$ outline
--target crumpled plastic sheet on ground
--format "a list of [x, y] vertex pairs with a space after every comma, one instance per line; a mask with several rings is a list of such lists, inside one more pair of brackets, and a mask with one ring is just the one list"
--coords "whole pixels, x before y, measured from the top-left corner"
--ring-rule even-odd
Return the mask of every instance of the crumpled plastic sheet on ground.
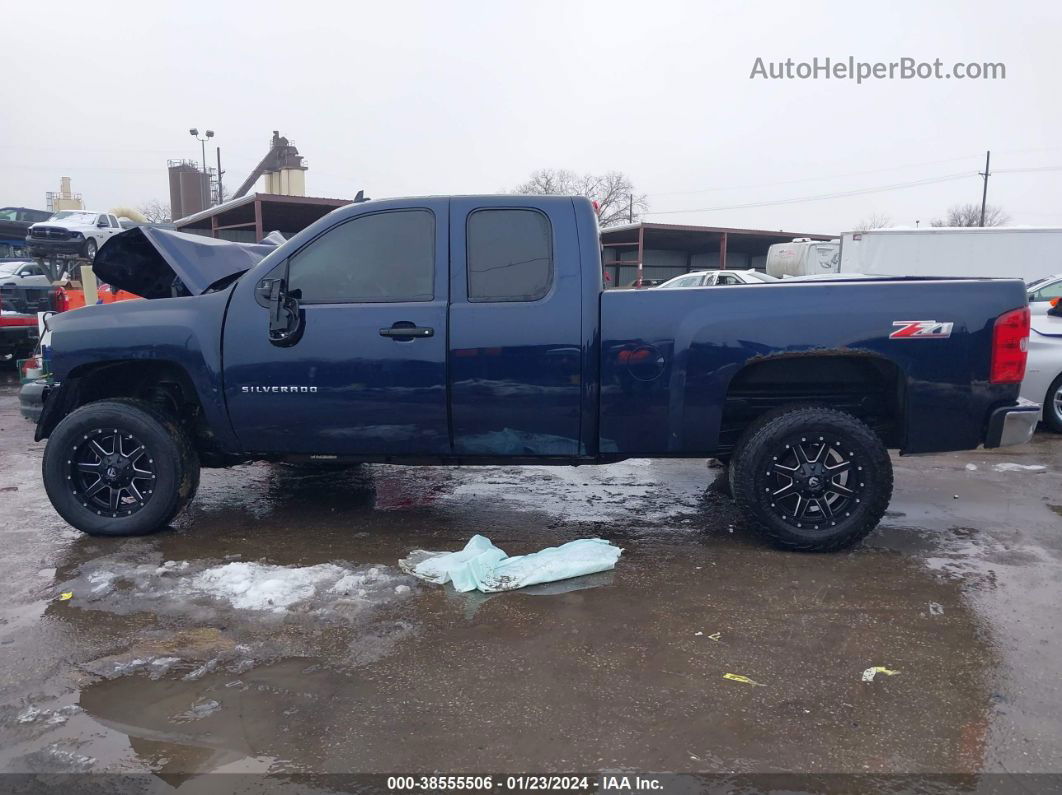
[[510, 557], [484, 536], [475, 534], [461, 551], [450, 553], [415, 550], [406, 558], [399, 561], [399, 567], [407, 573], [436, 584], [452, 583], [456, 591], [463, 592], [477, 590], [487, 593], [505, 591], [582, 576], [613, 569], [623, 550], [602, 538], [581, 539], [526, 555]]

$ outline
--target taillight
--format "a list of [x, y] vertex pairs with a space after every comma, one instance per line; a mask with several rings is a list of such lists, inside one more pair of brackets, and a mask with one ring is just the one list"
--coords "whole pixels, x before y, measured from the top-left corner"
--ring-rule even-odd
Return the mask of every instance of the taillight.
[[1025, 307], [1005, 313], [997, 318], [994, 325], [990, 377], [991, 383], [1019, 383], [1024, 379], [1027, 357], [1027, 350], [1030, 331], [1030, 310]]

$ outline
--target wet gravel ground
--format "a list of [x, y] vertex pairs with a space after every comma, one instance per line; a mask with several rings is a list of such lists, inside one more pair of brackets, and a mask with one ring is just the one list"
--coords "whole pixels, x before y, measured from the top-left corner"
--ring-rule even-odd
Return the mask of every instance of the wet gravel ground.
[[[1062, 584], [1062, 438], [1041, 434], [1026, 448], [896, 459], [896, 495], [884, 525], [857, 549], [833, 555], [789, 554], [763, 545], [712, 483], [719, 473], [702, 460], [632, 461], [605, 467], [406, 468], [374, 465], [327, 472], [264, 464], [205, 471], [198, 499], [172, 530], [137, 539], [91, 539], [66, 526], [48, 505], [38, 474], [42, 449], [17, 411], [16, 385], [9, 374], [0, 389], [0, 766], [4, 772], [147, 772], [177, 788], [198, 773], [233, 771], [291, 774], [435, 771], [915, 772], [978, 773], [1062, 772], [1062, 668], [1058, 613]], [[502, 595], [461, 594], [403, 576], [396, 563], [414, 549], [455, 550], [481, 532], [512, 555], [590, 535], [607, 538], [625, 549], [615, 572]], [[249, 608], [246, 595], [217, 589], [219, 572], [272, 572], [278, 579], [270, 603]], [[863, 681], [863, 672], [875, 665], [900, 673]], [[304, 578], [294, 600], [284, 584], [290, 575]], [[756, 685], [723, 678], [727, 672], [750, 678]]]

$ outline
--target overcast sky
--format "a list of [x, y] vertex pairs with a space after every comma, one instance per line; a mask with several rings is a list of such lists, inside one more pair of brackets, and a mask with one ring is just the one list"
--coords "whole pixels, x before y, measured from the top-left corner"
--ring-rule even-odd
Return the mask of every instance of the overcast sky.
[[[652, 221], [838, 233], [873, 213], [887, 214], [896, 224], [926, 223], [957, 202], [980, 202], [984, 151], [993, 152], [989, 197], [1021, 225], [1062, 225], [1062, 94], [1059, 87], [1062, 4], [1055, 2], [889, 2], [747, 2], [448, 2], [150, 3], [11, 3], [5, 9], [0, 116], [1, 205], [40, 207], [66, 174], [92, 210], [168, 198], [165, 160], [201, 156], [187, 128], [215, 129], [229, 188], [237, 186], [266, 151], [273, 128], [290, 137], [308, 161], [307, 194], [348, 198], [361, 187], [371, 196], [495, 192], [508, 189], [539, 167], [624, 171], [649, 198]], [[1005, 63], [1004, 80], [750, 80], [754, 62], [851, 57], [859, 61], [931, 60]], [[955, 175], [955, 179], [853, 196], [743, 208], [735, 207], [880, 188]]]

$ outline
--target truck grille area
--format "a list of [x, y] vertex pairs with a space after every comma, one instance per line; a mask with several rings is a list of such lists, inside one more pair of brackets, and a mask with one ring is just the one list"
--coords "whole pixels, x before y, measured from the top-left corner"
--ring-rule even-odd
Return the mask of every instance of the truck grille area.
[[32, 239], [57, 240], [65, 240], [69, 239], [70, 235], [68, 230], [58, 227], [36, 227], [29, 232]]

